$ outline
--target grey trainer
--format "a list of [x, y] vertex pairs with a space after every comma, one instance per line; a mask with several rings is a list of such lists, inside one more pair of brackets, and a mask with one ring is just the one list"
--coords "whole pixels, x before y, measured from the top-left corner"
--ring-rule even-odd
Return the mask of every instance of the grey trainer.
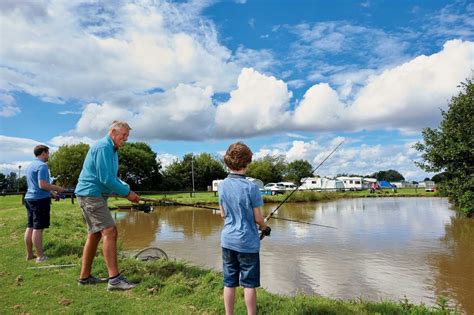
[[108, 291], [119, 290], [129, 290], [134, 288], [135, 286], [136, 288], [136, 284], [130, 283], [124, 276], [120, 275], [120, 276], [113, 280], [109, 279], [107, 289]]
[[78, 284], [79, 286], [86, 285], [92, 285], [96, 284], [103, 283], [107, 282], [109, 280], [106, 278], [99, 278], [95, 277], [92, 275], [91, 274], [88, 278], [84, 279], [78, 279]]

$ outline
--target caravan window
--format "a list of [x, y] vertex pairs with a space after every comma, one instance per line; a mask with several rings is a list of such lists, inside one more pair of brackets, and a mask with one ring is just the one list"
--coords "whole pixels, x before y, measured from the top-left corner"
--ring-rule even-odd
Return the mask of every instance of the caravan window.
[[353, 181], [351, 180], [348, 182], [351, 184], [353, 184]]
[[362, 182], [358, 181], [355, 181], [355, 184], [360, 184]]
[[310, 183], [315, 184], [316, 184], [316, 181], [313, 181]]

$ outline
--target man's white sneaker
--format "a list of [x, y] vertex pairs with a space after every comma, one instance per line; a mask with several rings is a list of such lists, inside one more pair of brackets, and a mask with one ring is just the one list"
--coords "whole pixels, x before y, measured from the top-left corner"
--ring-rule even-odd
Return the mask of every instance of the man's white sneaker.
[[42, 263], [46, 261], [47, 259], [48, 261], [48, 257], [46, 256], [41, 256], [36, 258], [36, 263]]
[[109, 279], [107, 289], [108, 291], [119, 290], [128, 290], [132, 289], [137, 286], [136, 285], [132, 283], [131, 283], [123, 276], [121, 275], [114, 279], [113, 280]]

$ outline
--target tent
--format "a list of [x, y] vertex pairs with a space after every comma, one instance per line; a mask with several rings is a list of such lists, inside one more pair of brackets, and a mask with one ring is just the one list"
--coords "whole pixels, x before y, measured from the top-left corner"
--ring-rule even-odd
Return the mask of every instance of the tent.
[[381, 180], [377, 182], [379, 183], [377, 184], [381, 187], [379, 188], [386, 189], [390, 189], [397, 188], [396, 186], [392, 184], [389, 181]]

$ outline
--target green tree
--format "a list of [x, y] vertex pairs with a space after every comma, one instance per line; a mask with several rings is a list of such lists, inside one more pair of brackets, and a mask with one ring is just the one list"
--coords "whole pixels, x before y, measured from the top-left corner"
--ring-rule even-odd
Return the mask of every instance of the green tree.
[[0, 192], [6, 191], [8, 185], [6, 176], [4, 175], [6, 174], [0, 173]]
[[227, 172], [225, 171], [223, 162], [212, 156], [208, 153], [202, 153], [197, 156], [194, 159], [195, 186], [196, 190], [207, 190], [207, 186], [211, 186], [213, 180], [218, 179], [223, 179], [227, 176]]
[[49, 159], [48, 166], [52, 176], [56, 178], [56, 184], [62, 186], [71, 188], [77, 185], [78, 180], [84, 160], [89, 149], [89, 144], [79, 143], [81, 144], [64, 145], [60, 146], [57, 151], [52, 154]]
[[279, 182], [282, 180], [284, 173], [286, 169], [286, 164], [283, 156], [273, 156], [267, 155], [261, 159], [255, 160], [250, 164], [246, 174], [251, 177], [262, 180], [266, 184], [272, 182]]
[[192, 188], [191, 181], [191, 162], [187, 163], [185, 162], [186, 158], [183, 158], [183, 162], [177, 159], [170, 164], [163, 172], [163, 182], [162, 184], [163, 190], [173, 191], [180, 190], [188, 190]]
[[19, 185], [19, 191], [22, 192], [26, 192], [27, 190], [27, 181], [26, 176], [21, 176], [23, 177], [20, 177], [18, 185]]
[[10, 172], [10, 174], [6, 176], [7, 184], [7, 190], [10, 191], [17, 191], [18, 186], [17, 185], [17, 173], [15, 172]]
[[213, 179], [223, 179], [227, 174], [224, 168], [222, 161], [208, 153], [202, 153], [195, 156], [191, 153], [184, 155], [181, 161], [177, 160], [170, 164], [163, 173], [164, 177], [164, 182], [167, 190], [191, 190], [193, 186], [192, 185], [193, 169], [194, 171], [194, 184], [195, 190], [200, 191], [207, 190], [207, 187], [211, 185]]
[[312, 170], [313, 168], [311, 164], [307, 161], [305, 160], [296, 160], [289, 163], [288, 164], [285, 171], [284, 179], [288, 181], [294, 182], [297, 185], [299, 185], [302, 178], [309, 177], [313, 176]]
[[435, 175], [430, 179], [436, 183], [438, 183], [442, 182], [446, 180], [446, 176], [445, 172], [441, 172], [441, 173]]
[[132, 190], [157, 190], [162, 182], [161, 163], [157, 161], [156, 154], [147, 143], [140, 142], [134, 143], [125, 143], [122, 148], [118, 151], [119, 157], [119, 176], [121, 179], [129, 184]]
[[424, 170], [430, 172], [437, 172], [444, 171], [446, 176], [445, 180], [438, 184], [441, 193], [445, 195], [458, 207], [465, 213], [469, 215], [474, 215], [474, 101], [474, 90], [473, 77], [465, 82], [461, 83], [461, 90], [458, 95], [453, 97], [450, 101], [448, 111], [441, 110], [442, 120], [439, 127], [435, 129], [431, 128], [425, 128], [422, 133], [423, 141], [416, 144], [415, 148], [422, 153], [422, 162], [415, 163]]
[[396, 181], [400, 181], [405, 180], [404, 176], [397, 171], [395, 170], [388, 170], [384, 171], [379, 171], [371, 175], [371, 177], [375, 177], [377, 180]]

